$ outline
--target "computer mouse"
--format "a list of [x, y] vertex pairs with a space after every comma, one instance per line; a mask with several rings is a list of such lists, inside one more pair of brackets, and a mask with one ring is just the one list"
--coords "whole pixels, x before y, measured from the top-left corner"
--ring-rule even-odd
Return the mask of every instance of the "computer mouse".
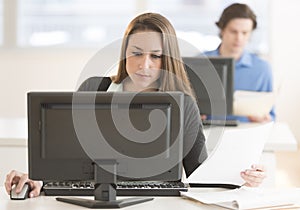
[[16, 191], [16, 185], [13, 186], [10, 194], [10, 199], [13, 200], [23, 200], [27, 198], [28, 198], [29, 193], [30, 189], [30, 188], [29, 184], [25, 183], [20, 193], [17, 194]]

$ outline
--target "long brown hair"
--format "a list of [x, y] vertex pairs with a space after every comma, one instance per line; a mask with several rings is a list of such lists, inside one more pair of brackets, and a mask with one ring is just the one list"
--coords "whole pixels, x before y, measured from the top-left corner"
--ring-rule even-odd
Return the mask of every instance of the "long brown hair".
[[128, 26], [126, 30], [123, 38], [120, 59], [119, 64], [118, 71], [117, 75], [112, 77], [112, 81], [118, 84], [122, 82], [128, 75], [126, 68], [126, 52], [130, 35], [139, 32], [147, 31], [151, 31], [158, 32], [162, 34], [163, 51], [162, 56], [162, 67], [163, 71], [160, 77], [160, 84], [159, 91], [181, 91], [193, 97], [195, 96], [193, 91], [181, 58], [177, 39], [176, 35], [175, 30], [171, 24], [166, 18], [159, 14], [155, 13], [145, 13], [138, 16], [131, 21]]

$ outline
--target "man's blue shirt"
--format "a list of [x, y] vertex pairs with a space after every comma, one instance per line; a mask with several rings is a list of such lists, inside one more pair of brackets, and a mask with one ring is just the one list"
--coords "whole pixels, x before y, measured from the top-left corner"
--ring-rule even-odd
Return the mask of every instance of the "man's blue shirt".
[[[258, 91], [261, 92], [269, 92], [273, 91], [273, 80], [272, 71], [270, 65], [265, 61], [260, 58], [255, 54], [244, 51], [244, 52], [240, 59], [235, 62], [234, 88], [234, 90]], [[219, 47], [218, 49], [211, 51], [204, 52], [205, 55], [210, 56], [220, 56]], [[235, 116], [228, 116], [228, 119], [236, 119], [243, 122], [247, 122], [249, 121], [247, 117]], [[275, 113], [273, 108], [270, 113], [271, 117], [275, 120]]]

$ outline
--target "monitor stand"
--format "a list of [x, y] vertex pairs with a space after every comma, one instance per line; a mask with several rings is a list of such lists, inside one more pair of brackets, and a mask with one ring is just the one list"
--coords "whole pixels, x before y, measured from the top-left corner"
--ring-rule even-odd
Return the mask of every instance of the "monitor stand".
[[95, 177], [95, 181], [94, 200], [79, 198], [73, 198], [59, 197], [55, 200], [68, 203], [90, 208], [120, 208], [141, 203], [144, 202], [153, 200], [153, 198], [144, 198], [140, 197], [136, 198], [132, 198], [117, 200], [116, 197], [116, 166], [117, 164], [115, 160], [96, 160], [94, 164]]

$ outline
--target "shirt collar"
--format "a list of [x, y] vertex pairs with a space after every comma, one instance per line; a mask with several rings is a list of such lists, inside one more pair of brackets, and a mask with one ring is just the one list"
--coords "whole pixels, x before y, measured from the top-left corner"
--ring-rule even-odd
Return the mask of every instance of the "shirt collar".
[[251, 55], [249, 52], [246, 51], [245, 50], [239, 60], [236, 61], [236, 66], [243, 66], [250, 67], [252, 66], [252, 62]]
[[123, 84], [122, 83], [118, 84], [117, 84], [113, 82], [112, 82], [107, 90], [107, 92], [122, 92], [123, 90]]
[[[236, 66], [244, 66], [248, 67], [252, 66], [252, 61], [251, 54], [248, 52], [246, 51], [245, 50], [239, 60], [236, 61]], [[220, 44], [216, 50], [216, 54], [220, 56], [221, 55], [220, 52], [220, 46], [221, 46]]]

